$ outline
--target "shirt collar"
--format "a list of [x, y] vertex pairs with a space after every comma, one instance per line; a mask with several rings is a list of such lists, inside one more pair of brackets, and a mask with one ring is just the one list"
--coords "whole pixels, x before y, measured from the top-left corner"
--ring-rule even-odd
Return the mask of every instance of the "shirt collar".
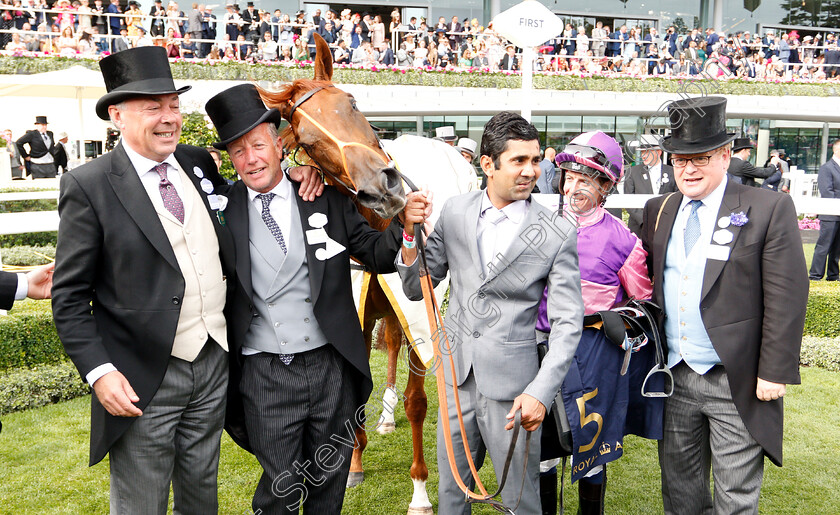
[[[525, 200], [518, 200], [509, 204], [500, 210], [509, 219], [516, 224], [521, 223], [527, 213], [529, 207], [530, 199]], [[496, 209], [490, 200], [488, 195], [485, 191], [485, 195], [482, 196], [482, 201], [480, 215], [483, 217], [486, 211], [490, 209]]]
[[[725, 174], [719, 185], [706, 197], [700, 200], [705, 207], [713, 208], [716, 214], [718, 210], [719, 210], [728, 180], [727, 176]], [[684, 195], [680, 207], [680, 211], [684, 210], [692, 199], [685, 196]]]
[[[292, 191], [290, 182], [287, 178], [283, 177], [279, 183], [271, 190], [267, 193], [272, 193], [281, 198], [285, 200], [291, 198]], [[260, 193], [247, 187], [247, 189], [249, 200], [253, 202]]]
[[[123, 147], [131, 163], [140, 177], [149, 172], [161, 162], [154, 161], [141, 155], [132, 149], [124, 139], [122, 141]], [[170, 154], [163, 162], [168, 164], [175, 169], [178, 169], [178, 163], [173, 154]]]

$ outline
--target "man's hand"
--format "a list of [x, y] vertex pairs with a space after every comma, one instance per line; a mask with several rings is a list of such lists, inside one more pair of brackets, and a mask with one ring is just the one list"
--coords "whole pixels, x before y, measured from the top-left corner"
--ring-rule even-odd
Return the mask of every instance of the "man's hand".
[[400, 218], [403, 223], [405, 232], [410, 236], [414, 236], [414, 226], [418, 223], [423, 223], [432, 214], [432, 205], [433, 193], [426, 190], [420, 190], [420, 191], [408, 193], [406, 197], [406, 204], [400, 216]]
[[294, 181], [302, 183], [298, 193], [304, 201], [314, 201], [317, 197], [321, 196], [324, 190], [324, 183], [319, 173], [314, 167], [308, 166], [298, 166], [288, 170], [290, 176]]
[[512, 408], [506, 417], [509, 421], [505, 428], [507, 430], [513, 429], [514, 425], [515, 412], [521, 409], [521, 427], [529, 431], [533, 431], [539, 427], [543, 420], [546, 414], [546, 407], [537, 399], [527, 394], [522, 393], [514, 399]]
[[756, 394], [758, 399], [762, 401], [769, 401], [783, 398], [786, 392], [786, 385], [784, 384], [776, 383], [757, 378], [757, 383]]
[[35, 269], [26, 274], [28, 285], [28, 291], [27, 296], [32, 299], [47, 299], [51, 297], [51, 292], [53, 277], [53, 272], [55, 264], [54, 262]]
[[113, 371], [104, 375], [94, 382], [93, 388], [99, 401], [111, 415], [123, 417], [137, 417], [142, 415], [142, 411], [132, 404], [140, 401], [136, 394], [124, 375], [117, 371]]

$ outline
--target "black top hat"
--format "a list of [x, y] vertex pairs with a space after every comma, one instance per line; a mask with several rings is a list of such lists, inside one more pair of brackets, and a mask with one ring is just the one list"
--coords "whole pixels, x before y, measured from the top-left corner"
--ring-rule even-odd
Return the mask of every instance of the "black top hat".
[[732, 152], [736, 152], [743, 149], [752, 148], [753, 146], [751, 141], [749, 137], [742, 138], [736, 138], [733, 143]]
[[735, 133], [727, 133], [725, 113], [726, 107], [726, 98], [717, 96], [700, 97], [683, 99], [672, 102], [667, 106], [671, 129], [671, 135], [662, 139], [661, 146], [664, 151], [674, 154], [693, 154], [702, 153], [722, 147], [735, 139]]
[[35, 124], [42, 124], [46, 125], [48, 124], [46, 116], [36, 116]]
[[246, 6], [249, 7], [254, 7], [254, 2], [252, 1], [248, 1]]
[[167, 56], [166, 48], [148, 46], [129, 49], [113, 54], [101, 60], [99, 64], [101, 69], [108, 93], [99, 99], [96, 105], [96, 113], [102, 120], [109, 120], [108, 107], [137, 96], [155, 95], [180, 94], [189, 90], [192, 86], [186, 86], [179, 89], [175, 87]]
[[277, 108], [267, 109], [264, 104], [254, 84], [242, 84], [228, 89], [219, 93], [210, 99], [205, 106], [205, 110], [216, 128], [220, 141], [213, 143], [214, 147], [224, 151], [228, 144], [236, 140], [249, 132], [260, 124], [268, 122], [277, 125], [282, 121], [282, 117]]

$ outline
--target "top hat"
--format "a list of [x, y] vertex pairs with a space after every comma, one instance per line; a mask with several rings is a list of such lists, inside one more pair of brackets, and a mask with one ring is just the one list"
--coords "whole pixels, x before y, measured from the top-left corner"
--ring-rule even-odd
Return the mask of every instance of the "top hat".
[[246, 6], [249, 7], [254, 7], [254, 2], [252, 1], [248, 1]]
[[733, 141], [736, 137], [735, 133], [727, 133], [725, 113], [726, 109], [726, 98], [718, 96], [705, 96], [678, 100], [670, 103], [667, 107], [671, 129], [671, 134], [662, 140], [661, 147], [664, 151], [674, 154], [697, 154], [720, 148]]
[[42, 124], [46, 125], [48, 124], [46, 116], [36, 116], [36, 119], [35, 124]]
[[108, 107], [137, 96], [155, 95], [180, 94], [189, 90], [192, 86], [186, 86], [179, 89], [175, 87], [165, 48], [148, 46], [129, 49], [111, 55], [101, 60], [99, 64], [108, 93], [100, 98], [96, 105], [96, 113], [102, 120], [109, 120]]
[[456, 139], [455, 131], [453, 126], [443, 126], [435, 128], [435, 133], [436, 137], [441, 139], [445, 141], [452, 141]]
[[749, 137], [745, 137], [741, 138], [736, 138], [733, 143], [732, 152], [736, 152], [740, 150], [749, 148], [753, 148], [752, 142]]
[[216, 149], [225, 150], [228, 144], [236, 140], [249, 132], [260, 124], [268, 122], [277, 125], [282, 121], [282, 117], [277, 108], [267, 109], [255, 86], [251, 84], [242, 84], [223, 91], [211, 98], [205, 106], [205, 110], [216, 128], [219, 136], [219, 141], [212, 144]]
[[476, 141], [469, 138], [460, 138], [457, 143], [456, 149], [462, 152], [469, 154], [473, 159], [476, 157], [477, 143]]
[[640, 150], [653, 149], [658, 149], [660, 145], [659, 139], [656, 135], [652, 134], [644, 134], [639, 136], [639, 140], [631, 143], [631, 146], [634, 146]]

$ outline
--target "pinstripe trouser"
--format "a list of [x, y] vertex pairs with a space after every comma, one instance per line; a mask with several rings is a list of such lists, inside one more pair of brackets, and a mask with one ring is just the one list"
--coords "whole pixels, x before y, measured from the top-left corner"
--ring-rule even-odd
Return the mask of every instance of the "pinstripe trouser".
[[246, 356], [240, 385], [249, 440], [263, 471], [252, 502], [253, 512], [265, 515], [280, 513], [298, 513], [301, 505], [305, 514], [322, 515], [339, 514], [343, 503], [352, 452], [355, 443], [357, 384], [351, 367], [330, 344], [314, 350], [296, 354], [290, 365], [284, 365], [277, 355], [264, 353]]
[[[733, 402], [727, 376], [722, 366], [716, 366], [703, 375], [698, 374], [682, 362], [672, 369], [675, 387], [673, 396], [667, 399], [665, 406], [664, 435], [658, 447], [662, 479], [662, 493], [665, 513], [682, 515], [701, 514], [733, 514], [758, 513], [758, 504], [763, 475], [764, 451], [748, 432]], [[710, 490], [709, 479], [710, 466], [714, 481], [714, 499]]]
[[220, 441], [224, 420], [228, 379], [228, 354], [211, 338], [192, 363], [171, 356], [163, 381], [143, 413], [110, 449], [110, 511], [112, 515], [137, 514], [166, 514], [171, 483], [174, 496], [173, 514], [212, 514], [218, 512], [217, 481]]

